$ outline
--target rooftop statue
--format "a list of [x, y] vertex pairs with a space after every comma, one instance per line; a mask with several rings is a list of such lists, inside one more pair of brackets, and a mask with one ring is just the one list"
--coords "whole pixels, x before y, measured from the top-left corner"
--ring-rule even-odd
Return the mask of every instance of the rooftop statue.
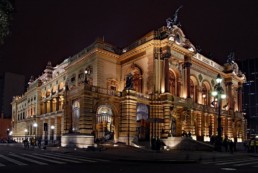
[[244, 77], [242, 73], [239, 69], [238, 65], [235, 61], [235, 54], [234, 52], [230, 52], [230, 54], [226, 57], [228, 57], [227, 62], [228, 66], [229, 65], [231, 71], [232, 69], [232, 74], [237, 75], [239, 77]]
[[174, 26], [172, 25], [181, 26], [180, 22], [178, 20], [178, 14], [179, 10], [184, 6], [180, 6], [175, 12], [173, 16], [173, 18], [170, 18], [166, 19], [167, 24], [167, 28], [168, 28], [170, 29]]
[[133, 75], [130, 73], [129, 73], [126, 78], [126, 84], [125, 89], [133, 89]]
[[226, 57], [228, 57], [227, 62], [227, 63], [232, 65], [233, 64], [235, 63], [235, 53], [234, 52], [230, 52], [230, 54]]

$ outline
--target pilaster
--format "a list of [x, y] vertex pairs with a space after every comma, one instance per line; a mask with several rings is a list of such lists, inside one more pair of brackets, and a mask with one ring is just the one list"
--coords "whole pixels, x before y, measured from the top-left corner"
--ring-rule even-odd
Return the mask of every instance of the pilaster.
[[93, 130], [93, 116], [96, 116], [94, 112], [93, 111], [93, 99], [90, 95], [85, 93], [81, 98], [83, 98], [80, 101], [81, 106], [80, 109], [80, 120], [79, 125], [80, 133], [85, 134], [91, 134]]
[[136, 126], [137, 128], [136, 119], [136, 98], [129, 93], [133, 92], [135, 91], [129, 90], [125, 90], [123, 94], [121, 109], [122, 109], [122, 115], [120, 121], [120, 131], [119, 136], [120, 140], [126, 142], [129, 146], [131, 143], [131, 142], [136, 134]]

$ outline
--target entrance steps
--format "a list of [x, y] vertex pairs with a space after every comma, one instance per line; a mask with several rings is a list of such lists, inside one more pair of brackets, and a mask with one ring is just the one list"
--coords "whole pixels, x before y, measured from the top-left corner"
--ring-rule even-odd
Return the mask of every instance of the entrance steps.
[[214, 146], [203, 142], [194, 140], [190, 137], [170, 137], [166, 139], [162, 139], [162, 140], [169, 149], [178, 150], [183, 150], [200, 151], [212, 151], [214, 150]]

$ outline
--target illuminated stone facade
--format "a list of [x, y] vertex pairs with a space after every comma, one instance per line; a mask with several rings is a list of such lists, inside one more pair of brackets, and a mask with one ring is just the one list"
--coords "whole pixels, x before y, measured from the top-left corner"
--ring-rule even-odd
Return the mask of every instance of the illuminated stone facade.
[[[229, 62], [222, 66], [198, 53], [179, 27], [175, 26], [169, 28], [164, 26], [158, 30], [149, 33], [129, 46], [121, 50], [101, 40], [97, 40], [91, 45], [72, 57], [65, 60], [59, 65], [53, 68], [49, 62], [42, 76], [30, 81], [27, 91], [21, 96], [15, 96], [12, 103], [13, 117], [13, 137], [23, 139], [25, 135], [41, 137], [45, 139], [62, 140], [62, 147], [71, 143], [80, 147], [86, 147], [93, 144], [93, 136], [98, 139], [108, 138], [112, 135], [115, 142], [123, 142], [131, 144], [136, 141], [148, 141], [153, 138], [166, 139], [181, 136], [183, 132], [191, 132], [193, 139], [204, 141], [209, 141], [211, 136], [217, 134], [217, 124], [218, 110], [216, 100], [211, 94], [216, 82], [216, 78], [219, 73], [223, 79], [222, 85], [227, 96], [222, 102], [221, 112], [222, 124], [222, 135], [231, 138], [236, 138], [240, 141], [246, 139], [246, 121], [242, 113], [242, 99], [241, 90], [245, 77], [234, 62]], [[44, 122], [48, 127], [44, 128]], [[37, 123], [37, 127], [32, 126]]]

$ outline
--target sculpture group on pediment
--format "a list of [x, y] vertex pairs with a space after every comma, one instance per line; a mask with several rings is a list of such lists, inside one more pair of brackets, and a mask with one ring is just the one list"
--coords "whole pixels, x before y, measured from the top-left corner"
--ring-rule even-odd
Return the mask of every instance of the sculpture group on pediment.
[[181, 25], [178, 19], [178, 14], [179, 10], [184, 6], [180, 6], [175, 12], [173, 16], [173, 18], [170, 18], [166, 19], [167, 24], [167, 28], [170, 29], [175, 25], [180, 27]]

